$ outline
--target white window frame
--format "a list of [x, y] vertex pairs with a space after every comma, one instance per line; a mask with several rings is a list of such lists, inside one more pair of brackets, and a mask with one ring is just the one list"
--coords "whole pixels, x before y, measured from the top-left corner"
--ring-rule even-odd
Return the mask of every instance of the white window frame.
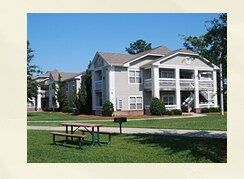
[[117, 109], [120, 110], [122, 109], [123, 105], [123, 100], [118, 98], [116, 98], [117, 102]]
[[[128, 84], [142, 84], [143, 79], [142, 74], [142, 70], [138, 69], [128, 69]], [[130, 77], [130, 72], [134, 72], [134, 78], [135, 82], [131, 82], [130, 80], [131, 76]], [[136, 80], [138, 76], [137, 75], [136, 76], [137, 72], [139, 72], [139, 82], [136, 82]]]
[[[133, 96], [129, 96], [128, 101], [129, 109], [131, 110], [143, 110], [143, 96], [141, 95], [131, 95]], [[131, 101], [130, 100], [131, 98], [135, 98], [135, 109], [131, 109]], [[137, 102], [137, 98], [141, 98], [141, 103], [139, 103]], [[139, 109], [138, 108], [138, 104], [141, 104], [141, 108]]]
[[[174, 72], [172, 71], [161, 71], [161, 78], [170, 78], [170, 79], [174, 78]], [[163, 73], [166, 73], [166, 77], [163, 77]], [[172, 77], [168, 77], [168, 76], [172, 75]], [[169, 75], [169, 74], [170, 74], [171, 75]]]
[[[162, 97], [161, 98], [165, 105], [166, 106], [171, 105], [175, 105], [176, 101], [175, 103], [175, 96], [173, 95], [162, 95]], [[166, 104], [164, 100], [164, 97], [167, 97], [168, 99], [168, 103], [169, 101], [169, 97], [173, 97], [173, 104]]]

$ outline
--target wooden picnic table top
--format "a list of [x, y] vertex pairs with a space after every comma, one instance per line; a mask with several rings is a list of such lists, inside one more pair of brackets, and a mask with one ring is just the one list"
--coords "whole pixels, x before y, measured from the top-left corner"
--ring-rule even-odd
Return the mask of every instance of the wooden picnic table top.
[[71, 122], [65, 122], [67, 123], [62, 123], [60, 124], [64, 126], [68, 126], [83, 127], [99, 127], [103, 125], [101, 124], [97, 124], [85, 123]]

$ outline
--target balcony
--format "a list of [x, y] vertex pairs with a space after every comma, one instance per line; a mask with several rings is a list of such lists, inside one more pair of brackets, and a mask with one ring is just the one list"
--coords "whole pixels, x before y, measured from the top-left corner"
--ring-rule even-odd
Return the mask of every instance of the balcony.
[[165, 90], [169, 90], [176, 89], [176, 80], [174, 79], [167, 79], [163, 78], [165, 79], [160, 78], [159, 81], [159, 88]]
[[103, 85], [102, 80], [98, 80], [100, 81], [95, 81], [95, 90], [97, 91], [101, 91], [103, 87]]
[[[162, 89], [167, 90], [167, 89], [171, 90], [169, 89], [174, 89], [176, 88], [176, 84], [175, 79], [171, 79], [159, 78], [159, 88]], [[149, 90], [151, 90], [152, 86], [152, 80], [150, 79], [145, 79], [144, 82], [144, 89]]]
[[180, 89], [183, 90], [193, 90], [195, 88], [194, 79], [180, 79]]
[[213, 85], [213, 80], [199, 80], [199, 90], [213, 90], [214, 86]]
[[[159, 88], [162, 90], [175, 90], [176, 88], [176, 80], [174, 79], [159, 78]], [[180, 79], [180, 89], [183, 90], [194, 90], [195, 86], [195, 82], [194, 79]], [[199, 90], [213, 90], [213, 80], [199, 80]], [[144, 89], [147, 90], [151, 90], [152, 88], [152, 79], [145, 79], [144, 82]]]

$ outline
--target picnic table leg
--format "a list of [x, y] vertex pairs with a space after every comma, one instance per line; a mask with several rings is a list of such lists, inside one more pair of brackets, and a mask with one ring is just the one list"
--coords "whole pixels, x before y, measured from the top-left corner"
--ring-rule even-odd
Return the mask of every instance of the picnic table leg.
[[94, 127], [92, 127], [92, 148], [94, 146], [95, 142]]
[[[73, 131], [73, 126], [71, 126], [71, 134], [75, 133]], [[73, 137], [71, 137], [72, 142], [73, 141]]]
[[[68, 126], [66, 126], [66, 133], [68, 133]], [[66, 135], [66, 143], [68, 143], [68, 137]]]
[[100, 145], [100, 138], [99, 129], [99, 125], [97, 128], [97, 140], [99, 147]]

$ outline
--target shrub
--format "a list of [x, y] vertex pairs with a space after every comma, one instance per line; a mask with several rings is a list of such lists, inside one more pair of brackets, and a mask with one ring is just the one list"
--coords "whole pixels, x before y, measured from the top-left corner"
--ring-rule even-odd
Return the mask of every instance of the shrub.
[[171, 110], [166, 110], [165, 115], [174, 115], [173, 111]]
[[152, 115], [161, 115], [165, 114], [166, 111], [165, 106], [162, 100], [161, 100], [157, 98], [153, 98], [150, 104], [150, 111]]
[[182, 115], [182, 111], [178, 109], [173, 109], [172, 111], [173, 115]]
[[62, 108], [61, 111], [67, 113], [73, 113], [73, 108], [70, 107], [70, 106], [66, 106]]
[[43, 108], [43, 111], [50, 112], [54, 111], [53, 108]]
[[220, 108], [216, 108], [212, 107], [213, 108], [202, 108], [201, 111], [203, 113], [218, 112], [220, 112]]
[[182, 111], [178, 109], [173, 109], [171, 110], [166, 110], [165, 114], [168, 115], [182, 115]]
[[113, 103], [108, 100], [105, 100], [103, 104], [103, 115], [106, 116], [112, 116], [112, 115], [114, 111]]

